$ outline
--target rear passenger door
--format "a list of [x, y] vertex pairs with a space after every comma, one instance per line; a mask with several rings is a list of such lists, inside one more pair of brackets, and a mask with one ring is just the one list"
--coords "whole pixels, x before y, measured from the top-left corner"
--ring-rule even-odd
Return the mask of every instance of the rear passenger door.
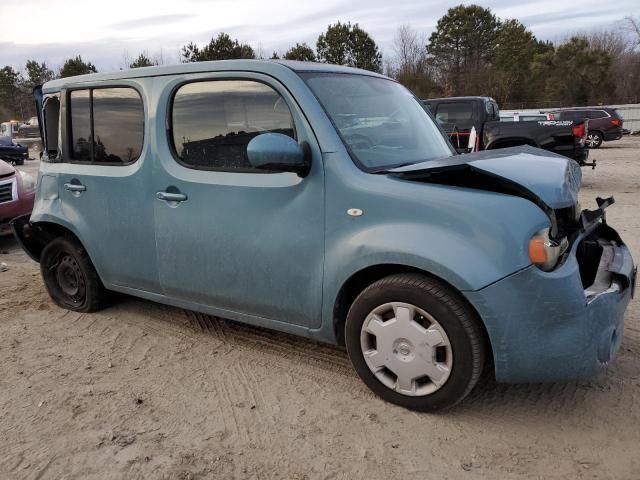
[[155, 292], [159, 290], [158, 277], [155, 268], [155, 244], [152, 206], [153, 202], [148, 192], [150, 176], [147, 172], [147, 149], [145, 145], [145, 103], [139, 90], [133, 85], [124, 85], [76, 89], [65, 92], [63, 107], [68, 128], [64, 129], [62, 163], [53, 163], [49, 171], [57, 171], [58, 185], [64, 216], [70, 223], [92, 259], [103, 281], [109, 286], [126, 287]]
[[[169, 126], [165, 148], [160, 148], [153, 183], [157, 192], [173, 194], [175, 201], [159, 199], [155, 200], [156, 239], [160, 279], [166, 295], [183, 301], [216, 308], [221, 314], [260, 323], [264, 318], [308, 327], [319, 327], [324, 253], [324, 189], [322, 159], [312, 131], [293, 99], [284, 87], [272, 78], [257, 74], [241, 73], [237, 75], [213, 74], [198, 81], [177, 81], [166, 87], [159, 108], [166, 107], [165, 117]], [[247, 160], [246, 149], [251, 138], [265, 132], [278, 132], [295, 138], [299, 143], [308, 145], [311, 157], [311, 171], [304, 179], [290, 172], [268, 172], [253, 168]]]

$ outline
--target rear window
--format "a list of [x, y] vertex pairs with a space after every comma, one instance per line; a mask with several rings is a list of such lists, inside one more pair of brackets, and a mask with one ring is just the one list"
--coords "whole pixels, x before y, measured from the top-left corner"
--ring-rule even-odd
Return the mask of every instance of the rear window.
[[129, 164], [138, 159], [142, 151], [144, 132], [144, 109], [141, 97], [135, 89], [126, 87], [73, 90], [69, 95], [71, 159], [75, 161], [102, 164]]
[[617, 109], [611, 109], [613, 110], [608, 110], [608, 112], [611, 116], [612, 118], [621, 119], [623, 118], [621, 114], [619, 113]]
[[473, 106], [472, 102], [458, 102], [454, 103], [442, 103], [437, 106], [436, 115], [436, 120], [440, 123], [469, 125], [472, 121]]

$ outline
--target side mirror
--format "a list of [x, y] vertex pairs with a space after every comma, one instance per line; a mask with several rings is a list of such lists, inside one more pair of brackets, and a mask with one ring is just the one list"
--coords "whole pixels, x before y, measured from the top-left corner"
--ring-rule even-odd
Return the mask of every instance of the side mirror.
[[310, 168], [310, 164], [307, 159], [308, 157], [302, 147], [292, 137], [277, 133], [265, 133], [254, 137], [249, 143], [247, 147], [247, 155], [249, 163], [255, 168], [283, 172], [294, 172], [303, 177], [307, 175]]

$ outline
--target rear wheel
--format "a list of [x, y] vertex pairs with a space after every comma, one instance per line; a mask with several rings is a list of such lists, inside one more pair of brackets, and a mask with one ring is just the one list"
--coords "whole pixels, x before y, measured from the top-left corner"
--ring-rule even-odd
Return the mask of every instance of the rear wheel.
[[109, 293], [104, 287], [85, 249], [77, 241], [61, 237], [52, 240], [43, 250], [40, 259], [41, 270], [45, 285], [51, 297], [60, 307], [79, 312], [90, 312], [97, 311], [107, 306], [109, 302]]
[[482, 331], [474, 313], [456, 292], [441, 282], [426, 276], [411, 274], [401, 274], [387, 277], [372, 284], [357, 297], [349, 311], [345, 328], [345, 337], [348, 353], [357, 373], [372, 390], [387, 401], [418, 411], [434, 411], [453, 406], [464, 398], [476, 384], [484, 367], [485, 351]]
[[603, 139], [602, 135], [600, 132], [594, 131], [590, 131], [588, 134], [585, 142], [588, 148], [596, 149], [600, 147], [602, 143]]

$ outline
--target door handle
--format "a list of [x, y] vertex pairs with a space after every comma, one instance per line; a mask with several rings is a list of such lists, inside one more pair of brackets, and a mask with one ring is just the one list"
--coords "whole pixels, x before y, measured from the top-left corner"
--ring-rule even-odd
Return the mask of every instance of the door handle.
[[87, 187], [81, 184], [65, 183], [64, 186], [65, 189], [72, 192], [82, 192], [86, 191]]
[[187, 200], [187, 195], [181, 193], [165, 192], [161, 191], [156, 193], [156, 196], [159, 200], [163, 200], [169, 202], [181, 202]]

